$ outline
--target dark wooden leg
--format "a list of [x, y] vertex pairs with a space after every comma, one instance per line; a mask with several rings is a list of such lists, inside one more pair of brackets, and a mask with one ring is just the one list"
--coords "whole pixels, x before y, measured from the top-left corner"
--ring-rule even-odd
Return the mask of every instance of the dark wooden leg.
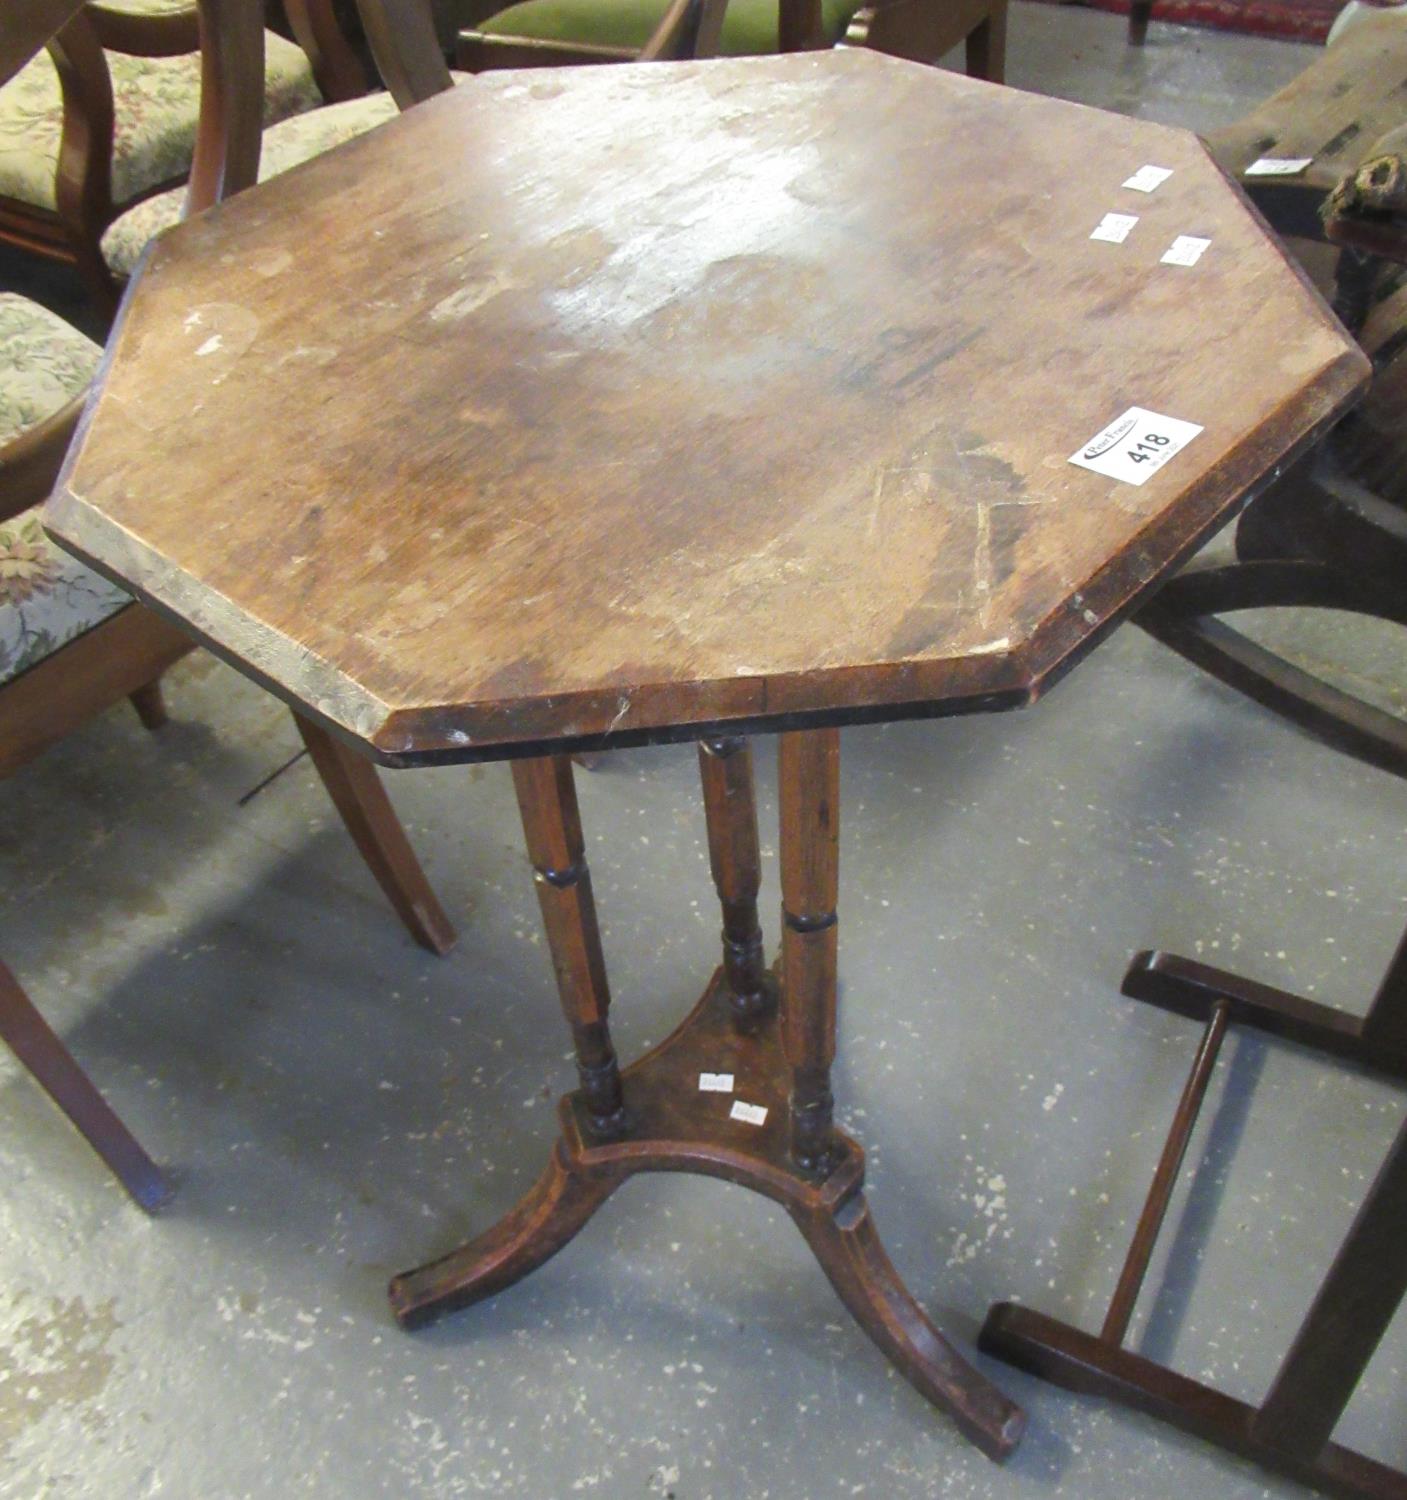
[[129, 700], [136, 712], [142, 725], [150, 731], [155, 731], [166, 724], [168, 717], [164, 701], [160, 679], [157, 678], [133, 691], [129, 696]]
[[824, 1175], [833, 1157], [833, 1103], [829, 1073], [834, 1058], [836, 1017], [839, 792], [839, 730], [831, 729], [788, 733], [779, 736], [779, 787], [782, 901], [782, 1047], [791, 1071], [791, 1145], [794, 1159], [803, 1170]]
[[456, 934], [427, 879], [372, 763], [299, 714], [293, 716], [319, 776], [368, 867], [416, 943], [441, 956], [453, 947]]
[[439, 1260], [392, 1279], [388, 1290], [393, 1313], [401, 1327], [416, 1328], [507, 1288], [552, 1257], [574, 1237], [620, 1182], [624, 1174], [584, 1172], [569, 1160], [559, 1142], [544, 1173], [530, 1193], [501, 1221], [482, 1235]]
[[133, 1199], [148, 1212], [156, 1209], [171, 1197], [171, 1186], [40, 1015], [10, 970], [0, 963], [0, 1036], [115, 1174]]
[[1153, 0], [1132, 0], [1129, 15], [1128, 40], [1130, 45], [1141, 46], [1145, 45], [1147, 31], [1153, 6]]
[[513, 777], [562, 1006], [573, 1035], [579, 1077], [594, 1134], [605, 1139], [619, 1133], [626, 1121], [618, 1066], [608, 1030], [609, 990], [569, 757], [558, 756], [513, 761]]
[[703, 741], [698, 748], [707, 824], [711, 869], [722, 909], [724, 970], [736, 1023], [743, 1029], [754, 1027], [776, 1009], [777, 985], [766, 964], [757, 903], [760, 886], [760, 858], [751, 751], [747, 740], [735, 737]]
[[506, 1288], [563, 1248], [630, 1171], [615, 1162], [585, 1162], [586, 1143], [608, 1142], [628, 1127], [621, 1080], [608, 1029], [609, 990], [569, 757], [557, 756], [513, 761], [514, 783], [562, 1007], [572, 1033], [581, 1088], [572, 1098], [580, 1103], [581, 1134], [558, 1142], [543, 1178], [509, 1215], [482, 1235], [439, 1260], [392, 1279], [389, 1292], [393, 1313], [403, 1327], [419, 1326]]
[[965, 55], [966, 71], [969, 76], [997, 83], [1004, 83], [1007, 21], [1007, 0], [995, 0], [986, 19], [967, 36], [965, 43]]
[[1402, 1253], [1407, 1230], [1407, 1128], [1401, 1128], [1349, 1231], [1251, 1428], [1256, 1439], [1303, 1460], [1314, 1460], [1326, 1444], [1407, 1288], [1407, 1256]]
[[[846, 1153], [834, 1130], [830, 1069], [835, 1055], [840, 741], [838, 729], [789, 732], [779, 737], [779, 784], [783, 910], [781, 1046], [790, 1074], [790, 1154], [803, 1176], [822, 1179]], [[824, 1207], [805, 1197], [788, 1203], [788, 1209], [850, 1312], [874, 1341], [926, 1397], [950, 1413], [966, 1436], [996, 1460], [1010, 1454], [1025, 1427], [1025, 1415], [958, 1354], [927, 1318], [899, 1278], [881, 1244], [859, 1185], [837, 1206]]]
[[950, 1414], [961, 1432], [990, 1458], [1000, 1462], [1016, 1449], [1026, 1425], [1025, 1414], [961, 1356], [929, 1320], [896, 1272], [881, 1242], [863, 1193], [856, 1191], [837, 1212], [809, 1212], [801, 1205], [788, 1205], [790, 1213], [847, 1309], [868, 1335], [925, 1398]]
[[[607, 1028], [608, 993], [569, 761], [563, 757], [514, 762], [514, 777], [564, 1011], [575, 1038], [581, 1086], [558, 1106], [563, 1129], [547, 1172], [537, 1186], [498, 1226], [439, 1261], [394, 1279], [389, 1293], [397, 1320], [413, 1326], [506, 1287], [560, 1249], [625, 1178], [636, 1172], [688, 1171], [742, 1184], [784, 1205], [856, 1320], [924, 1396], [952, 1415], [965, 1435], [995, 1460], [1010, 1454], [1024, 1427], [1024, 1415], [947, 1343], [905, 1288], [883, 1250], [863, 1195], [864, 1150], [833, 1125], [829, 1073], [835, 1045], [838, 733], [826, 729], [782, 736], [783, 994], [781, 1010], [755, 1002], [767, 990], [757, 918], [758, 844], [748, 751], [741, 742], [710, 742], [700, 753], [712, 864], [724, 912], [724, 961], [693, 1011], [669, 1037], [619, 1075]], [[702, 1087], [704, 1074], [730, 1079], [725, 1089]]]
[[1364, 1056], [1370, 1065], [1394, 1072], [1407, 1071], [1407, 934], [1404, 934], [1361, 1026], [1360, 1032]]

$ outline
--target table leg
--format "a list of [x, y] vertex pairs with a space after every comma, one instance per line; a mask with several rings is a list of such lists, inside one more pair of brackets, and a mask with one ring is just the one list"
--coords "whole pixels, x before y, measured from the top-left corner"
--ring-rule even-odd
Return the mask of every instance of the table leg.
[[[863, 1194], [864, 1156], [861, 1146], [833, 1125], [830, 1074], [835, 1048], [839, 740], [836, 730], [784, 734], [780, 751], [784, 930], [780, 1007], [773, 1003], [776, 981], [765, 971], [756, 905], [760, 874], [750, 755], [742, 742], [709, 742], [700, 753], [711, 862], [724, 918], [724, 960], [689, 1017], [654, 1050], [618, 1074], [606, 1024], [608, 994], [569, 764], [564, 758], [517, 762], [515, 778], [563, 1006], [575, 1040], [582, 1087], [560, 1102], [561, 1136], [540, 1183], [499, 1224], [442, 1260], [393, 1279], [390, 1301], [402, 1326], [414, 1326], [503, 1289], [560, 1250], [625, 1178], [638, 1171], [685, 1171], [718, 1177], [760, 1192], [785, 1206], [853, 1316], [910, 1381], [990, 1457], [1002, 1459], [1017, 1445], [1024, 1415], [947, 1343], [905, 1288], [880, 1244]], [[702, 1088], [704, 1074], [732, 1076], [732, 1092]]]
[[751, 751], [748, 741], [740, 736], [700, 742], [699, 758], [707, 825], [711, 869], [723, 914], [723, 966], [735, 1020], [741, 1030], [751, 1029], [776, 1010], [777, 984], [766, 964], [757, 904], [760, 887], [760, 856]]

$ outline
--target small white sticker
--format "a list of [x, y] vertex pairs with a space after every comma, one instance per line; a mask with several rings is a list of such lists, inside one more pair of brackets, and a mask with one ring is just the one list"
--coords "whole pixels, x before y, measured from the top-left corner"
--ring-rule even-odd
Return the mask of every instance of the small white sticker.
[[762, 1126], [765, 1122], [769, 1110], [765, 1107], [746, 1103], [737, 1099], [733, 1104], [730, 1113], [730, 1118], [756, 1126]]
[[1301, 172], [1311, 164], [1313, 158], [1283, 158], [1261, 157], [1244, 169], [1244, 176], [1284, 176], [1295, 175]]
[[1106, 213], [1089, 237], [1089, 239], [1114, 243], [1123, 243], [1138, 221], [1138, 216], [1113, 213]]
[[700, 1091], [716, 1092], [732, 1094], [734, 1086], [734, 1075], [730, 1073], [720, 1073], [700, 1072], [698, 1086]]
[[1068, 458], [1068, 462], [1122, 482], [1140, 486], [1205, 429], [1198, 425], [1133, 406]]
[[1150, 194], [1173, 174], [1173, 170], [1146, 163], [1138, 169], [1133, 175], [1121, 184], [1125, 188]]
[[1170, 265], [1189, 266], [1195, 265], [1211, 243], [1209, 239], [1183, 235], [1177, 237], [1161, 258], [1161, 263]]

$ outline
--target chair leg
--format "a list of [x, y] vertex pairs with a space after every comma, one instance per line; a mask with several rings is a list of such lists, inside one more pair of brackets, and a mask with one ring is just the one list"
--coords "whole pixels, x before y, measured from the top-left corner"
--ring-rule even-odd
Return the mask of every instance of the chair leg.
[[1002, 84], [1005, 80], [1007, 13], [1007, 0], [995, 0], [987, 16], [967, 37], [965, 43], [965, 63], [968, 76]]
[[150, 731], [154, 731], [164, 726], [168, 719], [160, 678], [156, 678], [129, 694], [129, 700], [136, 712], [143, 727]]
[[1132, 0], [1129, 14], [1128, 41], [1131, 46], [1144, 46], [1147, 30], [1151, 16], [1153, 0]]
[[417, 944], [441, 956], [451, 949], [457, 936], [428, 881], [372, 763], [296, 712], [295, 722], [326, 789], [368, 867]]
[[1189, 570], [1167, 583], [1135, 618], [1145, 631], [1202, 669], [1337, 748], [1393, 774], [1407, 775], [1407, 723], [1393, 715], [1338, 689], [1260, 645], [1218, 618], [1244, 610], [1291, 606], [1348, 610], [1407, 623], [1403, 605], [1364, 579], [1348, 580], [1321, 564], [1304, 560], [1257, 560]]
[[0, 1037], [112, 1170], [134, 1201], [151, 1212], [170, 1199], [172, 1186], [119, 1119], [38, 1012], [10, 970], [0, 962]]

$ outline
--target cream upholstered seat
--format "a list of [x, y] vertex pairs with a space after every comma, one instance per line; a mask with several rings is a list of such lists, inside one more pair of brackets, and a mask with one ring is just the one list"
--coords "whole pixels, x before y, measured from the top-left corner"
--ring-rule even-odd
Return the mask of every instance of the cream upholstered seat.
[[[106, 55], [114, 93], [114, 141], [112, 163], [112, 201], [121, 206], [163, 184], [177, 182], [189, 172], [199, 107], [200, 61], [198, 53], [169, 57], [146, 57], [110, 52]], [[63, 127], [63, 100], [57, 70], [47, 53], [41, 53], [0, 90], [0, 197], [51, 212], [57, 211], [57, 176]], [[270, 32], [266, 36], [266, 122], [272, 123], [317, 106], [322, 100], [302, 49]]]
[[[324, 107], [278, 123], [264, 132], [258, 179], [265, 181], [387, 121], [399, 112], [389, 92], [379, 92], [356, 99]], [[109, 269], [117, 276], [130, 276], [145, 246], [153, 237], [179, 220], [184, 196], [183, 189], [175, 189], [140, 202], [113, 222], [102, 238], [102, 252]], [[457, 84], [469, 80], [470, 74], [451, 74]]]
[[[0, 683], [7, 682], [133, 602], [130, 595], [86, 568], [46, 539], [40, 525], [38, 505], [0, 523]], [[59, 410], [86, 387], [98, 366], [101, 349], [55, 314], [21, 296], [0, 292], [0, 449]]]

